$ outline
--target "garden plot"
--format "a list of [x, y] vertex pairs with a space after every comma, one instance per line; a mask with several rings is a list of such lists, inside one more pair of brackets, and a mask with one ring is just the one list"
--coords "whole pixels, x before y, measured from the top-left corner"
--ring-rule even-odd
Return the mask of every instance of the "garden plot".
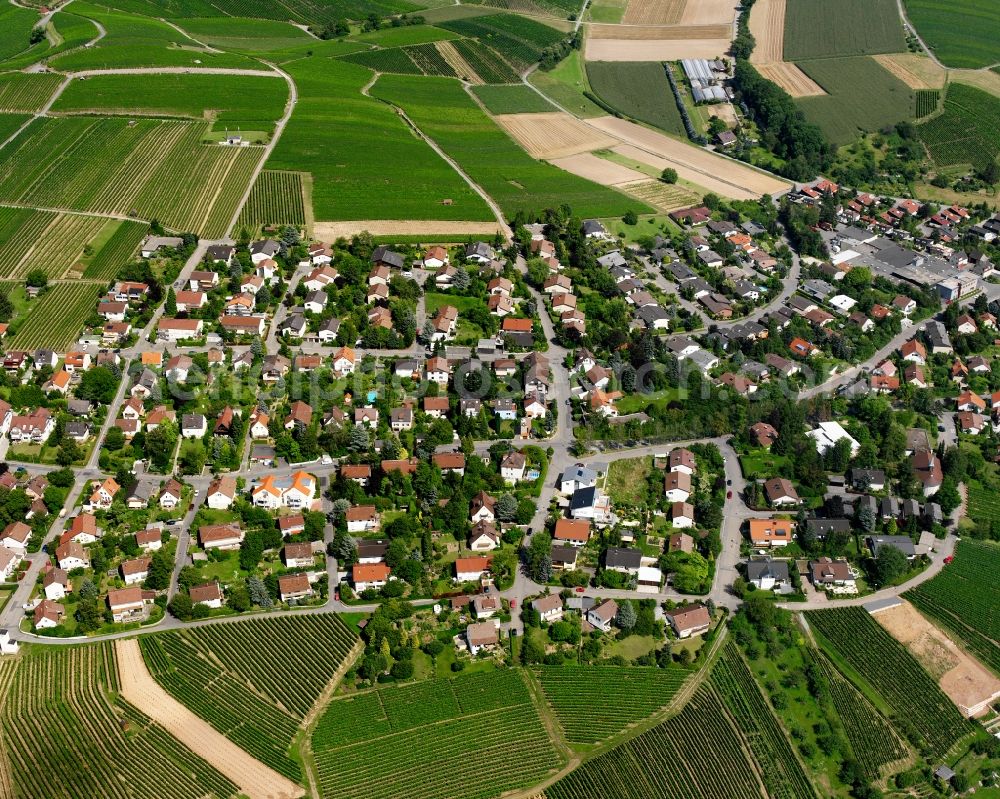
[[956, 645], [951, 639], [914, 609], [909, 603], [901, 601], [898, 605], [872, 615], [896, 640], [904, 645], [938, 683], [944, 693], [967, 715], [975, 715], [988, 709], [989, 705], [1000, 696], [1000, 680]]
[[569, 156], [611, 146], [617, 143], [617, 139], [599, 132], [589, 125], [563, 112], [508, 114], [494, 116], [495, 121], [533, 157], [548, 160]]

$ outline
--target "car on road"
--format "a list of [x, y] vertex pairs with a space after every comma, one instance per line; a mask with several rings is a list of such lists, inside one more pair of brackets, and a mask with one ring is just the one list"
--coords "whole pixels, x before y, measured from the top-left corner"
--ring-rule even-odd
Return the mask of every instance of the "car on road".
[[938, 431], [941, 432], [945, 432], [945, 426], [943, 425], [938, 425]]
[[727, 492], [727, 499], [732, 499], [732, 495], [733, 495], [731, 490], [730, 490], [728, 491]]
[[586, 589], [582, 586], [577, 586], [575, 590], [577, 594], [578, 593], [584, 593]]

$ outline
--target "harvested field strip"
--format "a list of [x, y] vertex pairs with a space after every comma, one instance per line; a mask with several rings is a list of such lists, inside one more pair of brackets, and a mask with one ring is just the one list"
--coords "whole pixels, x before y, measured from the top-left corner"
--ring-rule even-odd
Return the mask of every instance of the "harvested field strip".
[[563, 112], [498, 115], [494, 117], [496, 122], [534, 158], [549, 160], [614, 145], [618, 140], [599, 132], [585, 123]]
[[137, 639], [115, 641], [122, 697], [159, 723], [170, 733], [194, 752], [202, 752], [218, 770], [239, 786], [240, 790], [252, 799], [290, 798], [304, 795], [303, 789], [265, 766], [226, 739], [164, 691], [154, 680], [147, 669]]
[[679, 23], [683, 15], [687, 0], [629, 0], [622, 22], [626, 25], [670, 25]]
[[821, 96], [826, 94], [823, 88], [805, 73], [795, 64], [782, 62], [778, 63], [757, 64], [756, 68], [761, 75], [781, 87], [793, 98], [813, 96]]
[[730, 42], [729, 38], [691, 39], [619, 39], [588, 37], [585, 47], [585, 56], [588, 61], [635, 61], [639, 62], [660, 61], [672, 61], [690, 58], [696, 59], [701, 58], [711, 59], [723, 56], [729, 50]]
[[554, 165], [571, 173], [606, 186], [615, 186], [626, 183], [640, 182], [648, 178], [645, 174], [601, 158], [591, 153], [587, 152], [551, 160]]
[[786, 0], [757, 0], [751, 8], [749, 23], [750, 32], [754, 37], [756, 44], [750, 58], [751, 63], [760, 64], [781, 63], [783, 59]]
[[914, 54], [880, 54], [873, 57], [880, 65], [908, 86], [914, 89], [939, 89], [944, 87], [948, 73], [939, 68], [927, 57]]
[[720, 24], [731, 26], [735, 20], [740, 4], [737, 0], [694, 0], [686, 3], [680, 24], [686, 26], [695, 26], [709, 24]]
[[76, 339], [85, 321], [94, 313], [98, 297], [106, 284], [92, 282], [74, 281], [73, 282], [52, 284], [38, 299], [34, 300], [26, 317], [11, 338], [11, 345], [26, 350], [32, 350], [42, 347], [64, 352]]
[[621, 40], [681, 40], [704, 39], [725, 39], [731, 35], [731, 26], [727, 25], [665, 26], [640, 26], [593, 24], [589, 26], [589, 34], [594, 38]]

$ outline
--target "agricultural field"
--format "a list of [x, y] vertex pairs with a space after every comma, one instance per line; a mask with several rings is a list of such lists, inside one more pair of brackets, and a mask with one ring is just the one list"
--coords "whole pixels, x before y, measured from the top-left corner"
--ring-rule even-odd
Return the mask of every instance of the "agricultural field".
[[59, 97], [51, 110], [55, 113], [94, 113], [136, 116], [173, 116], [212, 120], [217, 131], [225, 128], [270, 133], [276, 121], [282, 116], [288, 96], [288, 85], [277, 74], [274, 78], [239, 75], [173, 74], [149, 74], [138, 81], [132, 75], [100, 75], [72, 81]]
[[0, 74], [0, 109], [3, 113], [22, 112], [37, 112], [55, 91], [63, 80], [62, 76], [45, 73], [34, 73], [12, 72]]
[[907, 16], [925, 43], [946, 66], [977, 69], [1000, 62], [1000, 19], [991, 0], [903, 0]]
[[5, 141], [16, 133], [19, 129], [23, 125], [31, 119], [31, 116], [27, 114], [20, 114], [4, 113], [0, 115], [0, 142]]
[[179, 25], [192, 37], [205, 44], [220, 49], [255, 54], [275, 52], [304, 45], [310, 45], [316, 41], [301, 29], [285, 21], [227, 17], [182, 19]]
[[205, 123], [142, 119], [132, 124], [121, 118], [66, 117], [37, 119], [0, 154], [0, 199], [42, 207], [71, 207], [79, 210], [156, 218], [174, 230], [195, 232], [210, 238], [225, 234], [263, 149], [254, 147], [226, 147], [202, 144]]
[[[315, 218], [322, 221], [335, 220], [423, 219], [487, 221], [493, 218], [487, 205], [426, 143], [409, 134], [405, 124], [391, 108], [359, 93], [372, 77], [367, 69], [335, 59], [306, 58], [287, 65], [299, 89], [299, 102], [284, 132], [267, 163], [267, 169], [312, 173], [314, 180], [312, 199]], [[366, 152], [364, 160], [357, 157], [359, 152]]]
[[555, 107], [539, 94], [526, 85], [483, 85], [474, 87], [472, 91], [490, 113], [496, 114], [545, 113], [555, 111]]
[[3, 65], [4, 70], [11, 71], [27, 68], [37, 63], [42, 59], [47, 59], [82, 46], [97, 37], [98, 30], [92, 21], [76, 14], [60, 11], [53, 16], [50, 23], [54, 37], [60, 43], [52, 47], [48, 40], [44, 40], [15, 57], [4, 60]]
[[855, 758], [869, 778], [874, 781], [879, 779], [884, 768], [890, 764], [899, 762], [909, 756], [909, 750], [892, 727], [856, 688], [831, 665], [827, 658], [821, 655], [818, 659], [828, 682], [831, 699], [842, 724]]
[[352, 41], [364, 42], [370, 44], [374, 44], [384, 48], [412, 46], [453, 39], [459, 36], [455, 32], [432, 26], [422, 25], [410, 25], [396, 28], [390, 27], [353, 36]]
[[544, 791], [547, 799], [605, 799], [612, 797], [635, 799], [730, 799], [760, 796], [759, 777], [747, 754], [746, 744], [715, 692], [704, 685], [677, 715], [596, 758], [587, 761]]
[[814, 799], [817, 795], [780, 724], [772, 712], [736, 644], [731, 641], [725, 645], [719, 658], [712, 670], [710, 680], [732, 715], [734, 722], [745, 736], [756, 763], [760, 766], [770, 795], [776, 799]]
[[785, 18], [784, 41], [784, 60], [797, 62], [808, 59], [887, 53], [906, 52], [907, 48], [896, 0], [841, 0], [835, 4], [819, 2], [815, 0], [787, 0]]
[[648, 717], [669, 703], [690, 674], [682, 669], [661, 669], [649, 667], [589, 666], [553, 666], [541, 668], [536, 672], [547, 700], [563, 729], [567, 740], [573, 743], [593, 743], [619, 732], [630, 724]]
[[1, 277], [8, 278], [23, 277], [35, 270], [42, 270], [51, 278], [69, 277], [68, 272], [73, 271], [79, 273], [83, 271], [81, 260], [85, 247], [97, 237], [107, 223], [106, 218], [72, 214], [58, 214], [39, 236], [37, 240], [29, 240], [29, 248], [23, 257], [10, 272], [5, 272]]
[[479, 81], [488, 84], [515, 84], [520, 78], [519, 72], [495, 51], [482, 43], [467, 39], [462, 39], [449, 43], [456, 53], [458, 58], [474, 72]]
[[270, 224], [303, 226], [306, 224], [305, 197], [302, 173], [262, 170], [254, 184], [247, 202], [242, 211], [237, 224], [251, 230]]
[[301, 777], [300, 763], [287, 753], [300, 723], [350, 653], [356, 637], [335, 614], [252, 620], [142, 637], [140, 641], [143, 657], [154, 678], [168, 693], [248, 753], [281, 774], [297, 782]]
[[68, 71], [75, 70], [158, 66], [181, 67], [226, 67], [260, 68], [259, 63], [244, 56], [207, 49], [165, 22], [152, 18], [163, 16], [162, 10], [148, 17], [112, 11], [82, 2], [73, 4], [73, 13], [92, 20], [104, 27], [108, 34], [93, 46], [72, 51], [51, 58], [51, 64], [55, 69]]
[[[447, 41], [436, 44], [432, 43], [413, 46], [406, 48], [409, 56], [424, 74], [433, 76], [456, 77], [457, 73], [455, 69], [442, 53], [449, 52], [448, 48], [452, 47], [451, 52], [455, 52], [458, 59], [457, 52]], [[467, 76], [471, 79], [471, 75]]]
[[980, 169], [1000, 155], [1000, 98], [964, 84], [954, 82], [948, 85], [943, 106], [943, 113], [918, 126], [918, 135], [928, 149], [932, 158], [939, 167], [945, 167], [968, 164]]
[[402, 0], [108, 0], [107, 5], [127, 12], [154, 17], [188, 18], [211, 17], [225, 18], [234, 17], [284, 21], [291, 20], [303, 23], [329, 23], [344, 18], [357, 21], [365, 19], [369, 13], [385, 16], [418, 10], [423, 5]]
[[31, 647], [16, 660], [6, 659], [0, 665], [0, 717], [4, 734], [0, 741], [0, 764], [11, 768], [0, 775], [0, 793], [13, 799], [34, 799], [38, 797], [63, 797], [67, 799], [90, 799], [97, 796], [122, 799], [140, 795], [146, 799], [200, 799], [209, 795], [223, 799], [237, 796], [238, 787], [127, 702], [110, 698], [119, 689], [113, 644], [101, 644], [76, 647]]
[[673, 134], [683, 137], [687, 134], [662, 64], [658, 62], [592, 62], [587, 64], [587, 76], [594, 94], [607, 105], [638, 121], [645, 122]]
[[444, 79], [382, 76], [371, 89], [372, 94], [401, 107], [420, 129], [429, 136], [496, 200], [509, 219], [519, 211], [531, 212], [566, 203], [579, 215], [587, 217], [618, 216], [631, 208], [638, 213], [651, 213], [649, 207], [616, 192], [534, 160], [511, 140], [474, 102], [456, 82]]
[[552, 160], [613, 146], [617, 140], [602, 133], [586, 123], [560, 111], [548, 113], [498, 115], [493, 119], [513, 139], [533, 157], [542, 160]]
[[83, 275], [84, 279], [109, 280], [114, 278], [122, 267], [131, 261], [149, 227], [142, 223], [125, 221], [120, 223], [113, 233], [103, 244], [93, 257], [87, 262]]
[[564, 39], [566, 34], [537, 21], [511, 14], [494, 14], [439, 23], [441, 27], [470, 38], [476, 38], [517, 69], [523, 71], [538, 61], [544, 50]]
[[[0, 7], [0, 60], [4, 60], [18, 55], [30, 48], [29, 37], [32, 29], [38, 21], [38, 16], [37, 12], [8, 4]], [[33, 49], [39, 48], [37, 44]], [[45, 46], [44, 41], [41, 46]]]
[[386, 49], [375, 49], [362, 51], [344, 56], [342, 60], [363, 66], [378, 72], [402, 74], [423, 74], [420, 68], [408, 55], [405, 48], [390, 48]]
[[929, 116], [937, 111], [940, 103], [940, 91], [931, 89], [923, 89], [915, 91], [915, 116], [919, 119]]
[[996, 612], [996, 597], [984, 588], [1000, 571], [1000, 548], [996, 544], [965, 539], [958, 543], [954, 561], [932, 579], [903, 594], [915, 607], [938, 623], [965, 645], [969, 652], [995, 672], [1000, 674], [1000, 619]]
[[804, 112], [808, 120], [820, 126], [834, 145], [844, 145], [856, 140], [861, 132], [872, 132], [916, 116], [915, 92], [870, 57], [852, 57], [848, 58], [828, 58], [799, 62], [798, 67], [825, 91], [825, 95], [797, 99], [797, 104]]
[[[59, 215], [49, 211], [37, 211], [21, 208], [0, 207], [0, 274], [11, 275], [17, 270], [17, 266], [35, 242]], [[82, 242], [76, 252], [82, 251]]]
[[865, 681], [858, 687], [878, 695], [892, 711], [894, 725], [920, 749], [935, 757], [940, 757], [973, 729], [911, 654], [860, 607], [839, 608], [806, 613], [808, 622], [829, 650], [835, 665], [845, 664], [850, 671], [846, 676]]
[[690, 206], [696, 203], [704, 196], [704, 192], [699, 192], [690, 186], [675, 184], [666, 184], [659, 180], [650, 179], [634, 183], [620, 184], [619, 189], [661, 211], [667, 212]]
[[312, 735], [312, 746], [321, 796], [345, 799], [479, 799], [535, 784], [559, 764], [559, 759], [534, 706], [521, 671], [510, 669], [384, 688], [332, 701], [327, 707]]
[[42, 347], [64, 352], [77, 338], [85, 321], [95, 312], [97, 301], [107, 284], [75, 281], [50, 285], [47, 290], [30, 304], [30, 308], [23, 322], [19, 319], [17, 329], [10, 337], [10, 346], [30, 351]]

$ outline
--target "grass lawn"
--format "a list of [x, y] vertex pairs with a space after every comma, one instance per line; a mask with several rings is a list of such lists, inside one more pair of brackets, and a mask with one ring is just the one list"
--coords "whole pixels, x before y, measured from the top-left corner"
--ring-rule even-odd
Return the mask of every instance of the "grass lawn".
[[199, 582], [210, 582], [216, 580], [226, 583], [246, 578], [249, 573], [241, 569], [239, 563], [239, 550], [228, 551], [224, 560], [201, 562], [195, 564], [199, 577]]
[[741, 467], [744, 477], [750, 479], [758, 477], [770, 478], [779, 474], [780, 469], [787, 464], [788, 460], [786, 456], [772, 454], [768, 451], [761, 449], [739, 456]]
[[614, 461], [609, 468], [606, 483], [606, 490], [614, 503], [631, 504], [639, 504], [644, 501], [646, 492], [646, 481], [652, 469], [653, 459], [650, 455], [642, 458], [622, 459]]
[[653, 406], [663, 408], [673, 401], [685, 399], [687, 395], [686, 389], [669, 389], [659, 392], [644, 394], [633, 394], [625, 396], [618, 400], [617, 405], [620, 414], [626, 414], [644, 411]]
[[[640, 215], [637, 225], [626, 225], [621, 218], [605, 218], [600, 220], [611, 235], [623, 239], [626, 244], [636, 243], [640, 237], [654, 236], [660, 233], [669, 234], [678, 230], [675, 224], [666, 214]], [[610, 158], [606, 160], [615, 160]]]
[[475, 297], [429, 292], [425, 296], [427, 318], [432, 318], [440, 308], [449, 305], [454, 306], [459, 312], [461, 318], [462, 312], [475, 308], [480, 308], [488, 312], [488, 307], [481, 299]]
[[632, 660], [648, 653], [656, 648], [658, 641], [651, 636], [631, 635], [623, 639], [617, 640], [604, 650], [603, 656], [609, 657], [620, 655], [627, 659]]

